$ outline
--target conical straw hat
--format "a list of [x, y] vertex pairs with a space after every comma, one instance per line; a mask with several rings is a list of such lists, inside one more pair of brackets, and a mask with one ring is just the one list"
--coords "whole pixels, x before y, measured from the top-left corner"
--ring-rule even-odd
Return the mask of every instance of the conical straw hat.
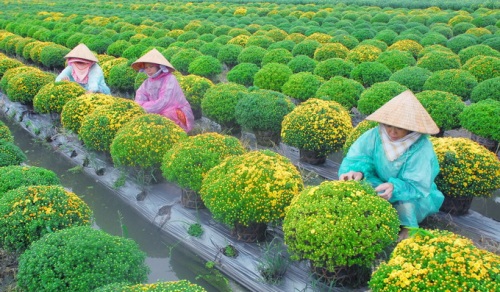
[[411, 91], [407, 90], [393, 98], [369, 116], [366, 119], [408, 130], [425, 134], [438, 134], [439, 129], [429, 114]]
[[172, 70], [176, 70], [164, 56], [156, 49], [153, 49], [147, 53], [133, 63], [132, 63], [131, 67], [137, 71], [138, 71], [144, 67], [144, 63], [151, 63], [161, 65], [163, 65], [172, 69]]
[[84, 43], [78, 45], [69, 52], [65, 57], [66, 59], [69, 58], [76, 58], [88, 60], [94, 62], [98, 62], [98, 60], [94, 54], [92, 52]]

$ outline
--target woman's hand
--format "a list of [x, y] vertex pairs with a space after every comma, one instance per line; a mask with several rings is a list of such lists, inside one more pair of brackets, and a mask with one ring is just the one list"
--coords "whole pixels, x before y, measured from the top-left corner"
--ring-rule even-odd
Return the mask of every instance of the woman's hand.
[[392, 183], [383, 183], [381, 184], [375, 188], [375, 190], [381, 198], [388, 200], [389, 200], [392, 198], [392, 194], [394, 189], [394, 187]]
[[362, 172], [350, 171], [344, 174], [340, 175], [339, 180], [345, 180], [343, 181], [350, 180], [354, 180], [358, 181], [362, 179], [363, 178], [363, 174]]
[[65, 76], [61, 78], [61, 81], [70, 81], [69, 77]]

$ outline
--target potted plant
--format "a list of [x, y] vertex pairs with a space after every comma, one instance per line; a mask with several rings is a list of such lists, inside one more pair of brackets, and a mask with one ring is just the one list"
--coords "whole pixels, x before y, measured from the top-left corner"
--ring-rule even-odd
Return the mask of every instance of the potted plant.
[[241, 134], [241, 127], [236, 123], [235, 110], [236, 105], [241, 97], [241, 93], [248, 91], [245, 86], [234, 83], [220, 83], [207, 90], [201, 102], [201, 106], [203, 114], [217, 123], [221, 126], [223, 132], [227, 131], [232, 134]]
[[487, 99], [468, 105], [458, 117], [463, 128], [464, 128], [473, 133], [472, 137], [470, 138], [486, 147], [491, 151], [495, 151], [500, 140], [500, 101], [491, 99]]
[[443, 138], [431, 138], [440, 166], [440, 171], [435, 181], [439, 190], [444, 194], [445, 198], [440, 210], [455, 215], [463, 215], [467, 212], [474, 197], [489, 197], [494, 190], [500, 188], [500, 162], [494, 153], [493, 153], [477, 143], [467, 138], [443, 137]]
[[62, 109], [61, 116], [61, 123], [64, 128], [78, 134], [83, 120], [86, 116], [93, 112], [98, 106], [105, 105], [109, 105], [113, 103], [116, 99], [116, 97], [104, 94], [98, 93], [91, 93], [82, 95], [65, 103]]
[[231, 227], [238, 240], [249, 242], [260, 241], [264, 239], [267, 224], [281, 220], [284, 216], [284, 209], [298, 193], [302, 190], [303, 186], [301, 175], [288, 158], [269, 150], [247, 152], [242, 155], [229, 157], [210, 170], [203, 179], [200, 194], [206, 206], [212, 214], [214, 219]]
[[254, 132], [258, 144], [263, 146], [272, 147], [279, 144], [280, 139], [281, 125], [283, 118], [295, 108], [295, 106], [286, 95], [275, 91], [259, 89], [248, 93], [244, 93], [242, 97], [238, 102], [235, 109], [235, 115], [237, 123], [243, 127]]
[[156, 114], [144, 114], [136, 117], [119, 129], [111, 143], [110, 148], [111, 157], [115, 165], [121, 167], [127, 167], [136, 172], [140, 178], [145, 178], [145, 184], [150, 183], [154, 177], [155, 171], [159, 170], [162, 162], [163, 154], [179, 141], [188, 137], [182, 128], [166, 117]]
[[10, 190], [15, 189], [22, 186], [43, 185], [59, 185], [60, 181], [57, 175], [52, 171], [44, 168], [33, 166], [28, 166], [12, 165], [10, 166], [0, 167], [0, 199], [4, 193]]
[[195, 119], [199, 119], [202, 117], [201, 104], [204, 95], [208, 89], [214, 86], [214, 83], [207, 78], [190, 74], [192, 75], [183, 76], [179, 79], [179, 83], [192, 109]]
[[86, 203], [73, 193], [65, 190], [62, 186], [53, 185], [55, 186], [23, 186], [10, 190], [0, 197], [0, 235], [2, 248], [9, 251], [13, 251], [22, 252], [29, 247], [31, 243], [52, 232], [73, 226], [90, 226], [91, 222], [92, 211]]
[[208, 171], [219, 164], [226, 158], [231, 156], [244, 154], [245, 150], [238, 139], [234, 137], [211, 132], [192, 136], [176, 144], [170, 149], [164, 153], [161, 167], [163, 175], [167, 180], [177, 183], [182, 189], [181, 203], [184, 207], [197, 209], [205, 207], [199, 193], [202, 185], [202, 181]]
[[343, 106], [336, 102], [332, 101], [327, 101], [313, 98], [297, 106], [294, 110], [284, 117], [282, 124], [281, 137], [283, 142], [292, 146], [299, 148], [301, 152], [301, 161], [313, 164], [320, 164], [325, 162], [327, 154], [339, 150], [345, 142], [348, 135], [352, 130], [351, 118], [348, 112]]
[[465, 106], [460, 97], [451, 93], [442, 91], [432, 90], [428, 90], [416, 94], [416, 96], [426, 110], [430, 115], [441, 131], [436, 135], [442, 137], [445, 131], [460, 128], [459, 116], [465, 108]]
[[389, 202], [379, 197], [371, 186], [363, 182], [353, 181], [326, 181], [317, 186], [306, 188], [295, 198], [287, 209], [283, 224], [284, 238], [293, 259], [298, 260], [308, 260], [311, 265], [312, 272], [321, 277], [329, 284], [344, 285], [353, 287], [362, 286], [367, 282], [371, 273], [371, 267], [378, 254], [394, 242], [398, 236], [400, 222], [396, 211]]
[[147, 284], [139, 284], [117, 283], [110, 284], [96, 289], [95, 288], [94, 292], [114, 292], [118, 291], [129, 292], [157, 292], [172, 291], [195, 292], [207, 292], [204, 288], [187, 280], [181, 280], [177, 281], [159, 282]]
[[382, 263], [373, 274], [368, 286], [373, 292], [382, 291], [457, 291], [461, 290], [496, 291], [500, 288], [498, 282], [498, 268], [500, 264], [500, 257], [490, 252], [477, 248], [471, 240], [447, 231], [437, 230], [419, 230], [416, 234], [398, 244], [392, 253], [389, 261]]

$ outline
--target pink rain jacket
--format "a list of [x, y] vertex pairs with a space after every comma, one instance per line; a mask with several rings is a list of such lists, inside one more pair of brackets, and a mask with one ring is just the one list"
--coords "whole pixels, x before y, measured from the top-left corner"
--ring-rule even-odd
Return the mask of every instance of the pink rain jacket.
[[167, 117], [188, 132], [192, 129], [194, 122], [194, 117], [190, 105], [186, 99], [182, 90], [175, 76], [169, 72], [163, 72], [155, 77], [150, 77], [144, 81], [136, 92], [135, 101], [145, 109], [149, 113], [156, 113]]

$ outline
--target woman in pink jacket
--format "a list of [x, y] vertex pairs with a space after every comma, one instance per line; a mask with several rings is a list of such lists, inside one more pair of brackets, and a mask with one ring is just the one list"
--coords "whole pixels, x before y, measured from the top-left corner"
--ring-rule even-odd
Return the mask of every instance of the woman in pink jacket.
[[186, 99], [182, 90], [175, 76], [171, 73], [176, 70], [158, 50], [153, 49], [140, 58], [131, 65], [135, 70], [145, 72], [149, 78], [145, 80], [136, 92], [135, 101], [140, 105], [149, 113], [154, 113], [162, 115], [173, 121], [187, 132], [191, 131], [194, 121], [194, 117], [190, 105]]

